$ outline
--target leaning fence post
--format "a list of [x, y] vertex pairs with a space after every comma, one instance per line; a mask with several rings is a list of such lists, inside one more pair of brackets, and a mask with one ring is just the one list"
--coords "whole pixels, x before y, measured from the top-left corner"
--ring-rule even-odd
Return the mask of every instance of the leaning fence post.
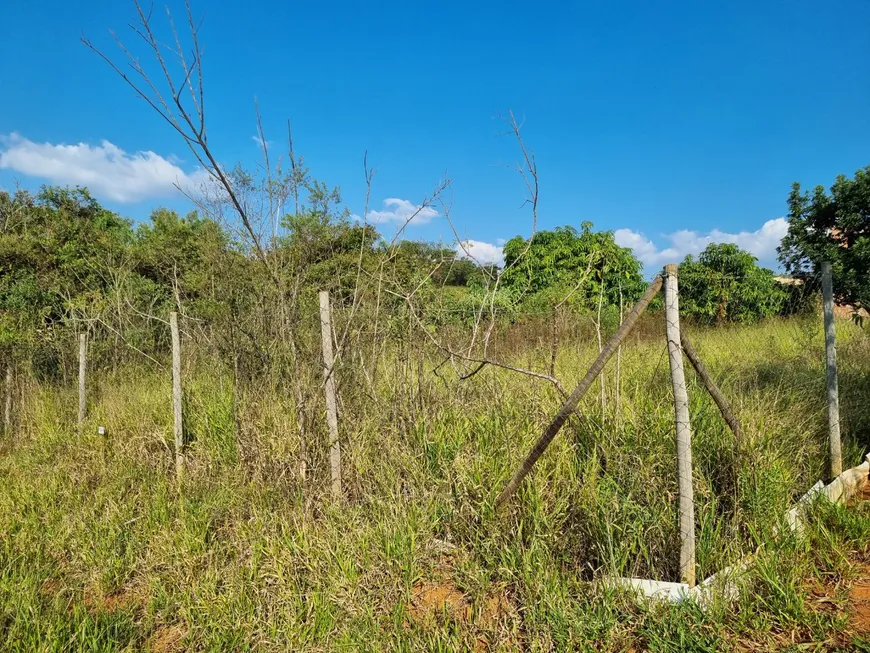
[[172, 348], [172, 380], [173, 402], [176, 473], [179, 479], [182, 477], [184, 468], [183, 446], [184, 442], [183, 429], [182, 396], [181, 373], [181, 347], [177, 312], [172, 311], [170, 315], [170, 321]]
[[13, 383], [13, 373], [11, 363], [7, 363], [5, 377], [5, 395], [4, 418], [4, 437], [10, 437], [12, 430], [12, 405]]
[[704, 364], [685, 332], [680, 331], [680, 338], [683, 351], [696, 371], [699, 378], [718, 407], [724, 419], [732, 431], [738, 443], [742, 442], [743, 438], [741, 425], [732, 408]]
[[658, 274], [647, 288], [641, 298], [628, 315], [617, 331], [606, 344], [595, 361], [536, 443], [514, 475], [496, 499], [495, 506], [497, 508], [504, 504], [513, 494], [552, 441], [568, 418], [576, 409], [578, 404], [619, 346], [632, 330], [641, 314], [645, 311], [650, 302], [662, 287], [662, 277]]
[[830, 461], [831, 478], [835, 478], [842, 473], [842, 462], [838, 386], [838, 377], [836, 355], [835, 330], [833, 307], [833, 297], [832, 270], [830, 262], [826, 261], [821, 263], [825, 342], [826, 354], [826, 368]]
[[86, 384], [87, 360], [87, 337], [85, 333], [79, 334], [79, 382], [78, 389], [79, 393], [78, 414], [77, 427], [80, 434], [86, 415], [87, 407]]
[[341, 454], [338, 433], [337, 405], [334, 378], [334, 360], [333, 356], [331, 319], [329, 291], [321, 291], [319, 295], [323, 358], [327, 415], [327, 421], [329, 432], [331, 478], [333, 495], [338, 499], [342, 493], [341, 468]]
[[695, 546], [692, 471], [691, 433], [688, 398], [684, 372], [680, 333], [677, 271], [679, 267], [675, 264], [668, 264], [664, 271], [664, 286], [666, 317], [666, 332], [674, 399], [678, 468], [679, 502], [679, 519], [681, 546], [680, 553], [680, 576], [682, 581], [691, 587], [695, 585]]

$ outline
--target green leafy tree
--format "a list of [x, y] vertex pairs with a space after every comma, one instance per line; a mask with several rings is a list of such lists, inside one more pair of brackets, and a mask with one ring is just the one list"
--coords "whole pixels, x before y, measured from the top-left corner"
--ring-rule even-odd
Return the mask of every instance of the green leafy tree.
[[780, 260], [789, 274], [806, 279], [810, 287], [818, 287], [818, 272], [821, 262], [827, 260], [832, 263], [834, 290], [838, 301], [859, 308], [870, 308], [870, 165], [856, 172], [853, 179], [839, 175], [827, 193], [823, 186], [817, 186], [812, 193], [802, 192], [799, 183], [794, 184], [788, 199], [789, 213], [788, 218], [789, 228], [778, 251]]
[[569, 226], [559, 227], [551, 231], [540, 231], [529, 241], [518, 236], [507, 242], [504, 248], [505, 268], [502, 278], [503, 287], [511, 290], [519, 297], [547, 294], [557, 301], [571, 293], [572, 303], [590, 308], [596, 305], [603, 289], [603, 303], [617, 305], [621, 295], [624, 302], [633, 302], [641, 295], [644, 285], [641, 274], [642, 266], [630, 249], [617, 245], [612, 231], [594, 232], [590, 222], [584, 222], [580, 232]]
[[439, 270], [436, 278], [433, 274], [433, 279], [436, 283], [440, 282], [444, 285], [457, 286], [468, 286], [474, 284], [478, 284], [483, 282], [483, 273], [479, 266], [473, 261], [466, 259], [458, 259], [454, 256], [443, 267], [447, 269]]
[[71, 318], [88, 321], [105, 309], [106, 297], [116, 278], [115, 271], [123, 264], [133, 237], [130, 222], [103, 208], [85, 189], [45, 187], [35, 197], [23, 191], [12, 195], [0, 191], [0, 342], [9, 351], [25, 352], [45, 362], [43, 372], [56, 374], [60, 353], [63, 349], [61, 334]]
[[333, 211], [325, 204], [313, 204], [310, 208], [301, 209], [297, 214], [284, 216], [282, 223], [288, 234], [279, 239], [276, 254], [285, 261], [284, 270], [288, 286], [307, 288], [311, 293], [320, 290], [331, 290], [338, 300], [347, 299], [356, 286], [359, 267], [370, 268], [375, 246], [380, 238], [374, 226], [355, 223], [349, 220], [345, 211]]
[[710, 323], [739, 322], [751, 322], [778, 314], [784, 306], [789, 294], [775, 280], [771, 270], [758, 266], [756, 257], [733, 244], [727, 243], [711, 243], [696, 259], [689, 255], [679, 267], [680, 307], [682, 314]]
[[231, 255], [229, 251], [230, 240], [228, 234], [214, 221], [200, 217], [195, 211], [183, 216], [161, 207], [150, 214], [150, 223], [144, 223], [137, 228], [134, 254], [137, 272], [153, 283], [160, 300], [169, 305], [177, 303], [188, 305], [201, 317], [207, 317], [216, 310], [216, 306], [223, 298], [217, 289], [222, 285], [217, 282], [226, 270]]

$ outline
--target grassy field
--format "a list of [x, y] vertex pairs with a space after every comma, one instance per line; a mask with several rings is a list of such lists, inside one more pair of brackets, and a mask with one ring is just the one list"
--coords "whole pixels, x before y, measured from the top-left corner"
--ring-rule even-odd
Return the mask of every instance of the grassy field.
[[[305, 418], [306, 443], [301, 442], [294, 403], [264, 381], [241, 390], [235, 415], [230, 373], [198, 354], [186, 366], [186, 427], [191, 440], [188, 470], [180, 493], [173, 469], [170, 385], [167, 371], [145, 367], [93, 375], [93, 406], [83, 435], [75, 435], [75, 388], [22, 382], [14, 432], [0, 456], [0, 646], [4, 651], [567, 650], [659, 651], [780, 650], [810, 642], [819, 650], [852, 650], [870, 646], [849, 628], [844, 587], [868, 552], [870, 509], [817, 505], [807, 541], [772, 536], [788, 506], [827, 471], [823, 339], [819, 319], [796, 319], [714, 330], [692, 329], [694, 342], [742, 420], [747, 440], [738, 445], [690, 371], [699, 577], [704, 578], [764, 544], [758, 563], [744, 583], [739, 601], [702, 611], [697, 606], [643, 606], [595, 581], [608, 573], [677, 581], [678, 547], [673, 412], [665, 345], [656, 328], [642, 329], [623, 350], [618, 405], [614, 361], [608, 366], [604, 409], [597, 385], [507, 508], [494, 513], [493, 500], [560, 403], [551, 385], [491, 367], [466, 381], [432, 373], [436, 357], [405, 361], [389, 356], [367, 386], [346, 368], [339, 374], [345, 501], [330, 500], [325, 420], [318, 410]], [[843, 322], [839, 335], [845, 467], [858, 464], [870, 441], [870, 338], [858, 328]], [[574, 386], [598, 352], [591, 339], [563, 339], [555, 371], [566, 387]], [[542, 343], [509, 349], [519, 363], [546, 367], [550, 352]], [[304, 481], [299, 472], [303, 448], [309, 461]]]

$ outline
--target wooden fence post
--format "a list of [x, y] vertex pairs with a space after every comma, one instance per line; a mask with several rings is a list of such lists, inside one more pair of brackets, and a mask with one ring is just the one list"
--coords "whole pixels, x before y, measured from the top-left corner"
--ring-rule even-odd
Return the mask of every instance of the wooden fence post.
[[341, 453], [338, 432], [337, 404], [334, 377], [334, 360], [333, 356], [330, 302], [328, 290], [319, 293], [325, 389], [327, 416], [327, 421], [329, 432], [332, 493], [336, 498], [340, 498], [342, 493], [341, 466]]
[[617, 331], [606, 344], [595, 361], [536, 443], [514, 475], [497, 498], [495, 504], [496, 509], [504, 504], [512, 495], [557, 434], [568, 418], [576, 409], [578, 404], [622, 342], [632, 330], [641, 314], [645, 311], [649, 303], [662, 286], [662, 277], [658, 274], [648, 287], [641, 298], [628, 315]]
[[675, 264], [668, 264], [664, 271], [664, 284], [666, 319], [666, 332], [674, 400], [678, 467], [679, 503], [679, 522], [681, 543], [680, 556], [680, 580], [691, 587], [695, 586], [695, 545], [692, 473], [691, 433], [688, 397], [685, 380], [680, 333], [677, 272], [679, 267]]
[[177, 478], [181, 479], [184, 469], [183, 447], [184, 443], [183, 426], [182, 401], [181, 366], [181, 346], [177, 312], [173, 311], [170, 315], [170, 322], [172, 346], [172, 383], [175, 451]]
[[78, 389], [79, 393], [78, 414], [77, 427], [80, 434], [86, 416], [87, 408], [86, 382], [87, 364], [87, 336], [84, 332], [79, 335], [79, 382]]
[[11, 363], [7, 363], [5, 375], [5, 395], [4, 418], [4, 436], [7, 437], [11, 436], [12, 428], [12, 405], [13, 383], [13, 372]]
[[830, 461], [830, 469], [831, 477], [835, 478], [842, 473], [842, 462], [838, 386], [838, 376], [836, 354], [835, 329], [833, 307], [833, 291], [831, 262], [825, 261], [821, 265], [825, 341], [826, 355], [826, 368]]

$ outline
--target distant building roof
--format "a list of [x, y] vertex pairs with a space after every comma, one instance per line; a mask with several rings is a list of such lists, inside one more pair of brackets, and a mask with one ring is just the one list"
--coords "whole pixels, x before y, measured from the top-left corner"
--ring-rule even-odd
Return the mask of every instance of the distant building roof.
[[775, 276], [773, 280], [783, 285], [803, 285], [805, 280], [798, 278], [786, 276]]

